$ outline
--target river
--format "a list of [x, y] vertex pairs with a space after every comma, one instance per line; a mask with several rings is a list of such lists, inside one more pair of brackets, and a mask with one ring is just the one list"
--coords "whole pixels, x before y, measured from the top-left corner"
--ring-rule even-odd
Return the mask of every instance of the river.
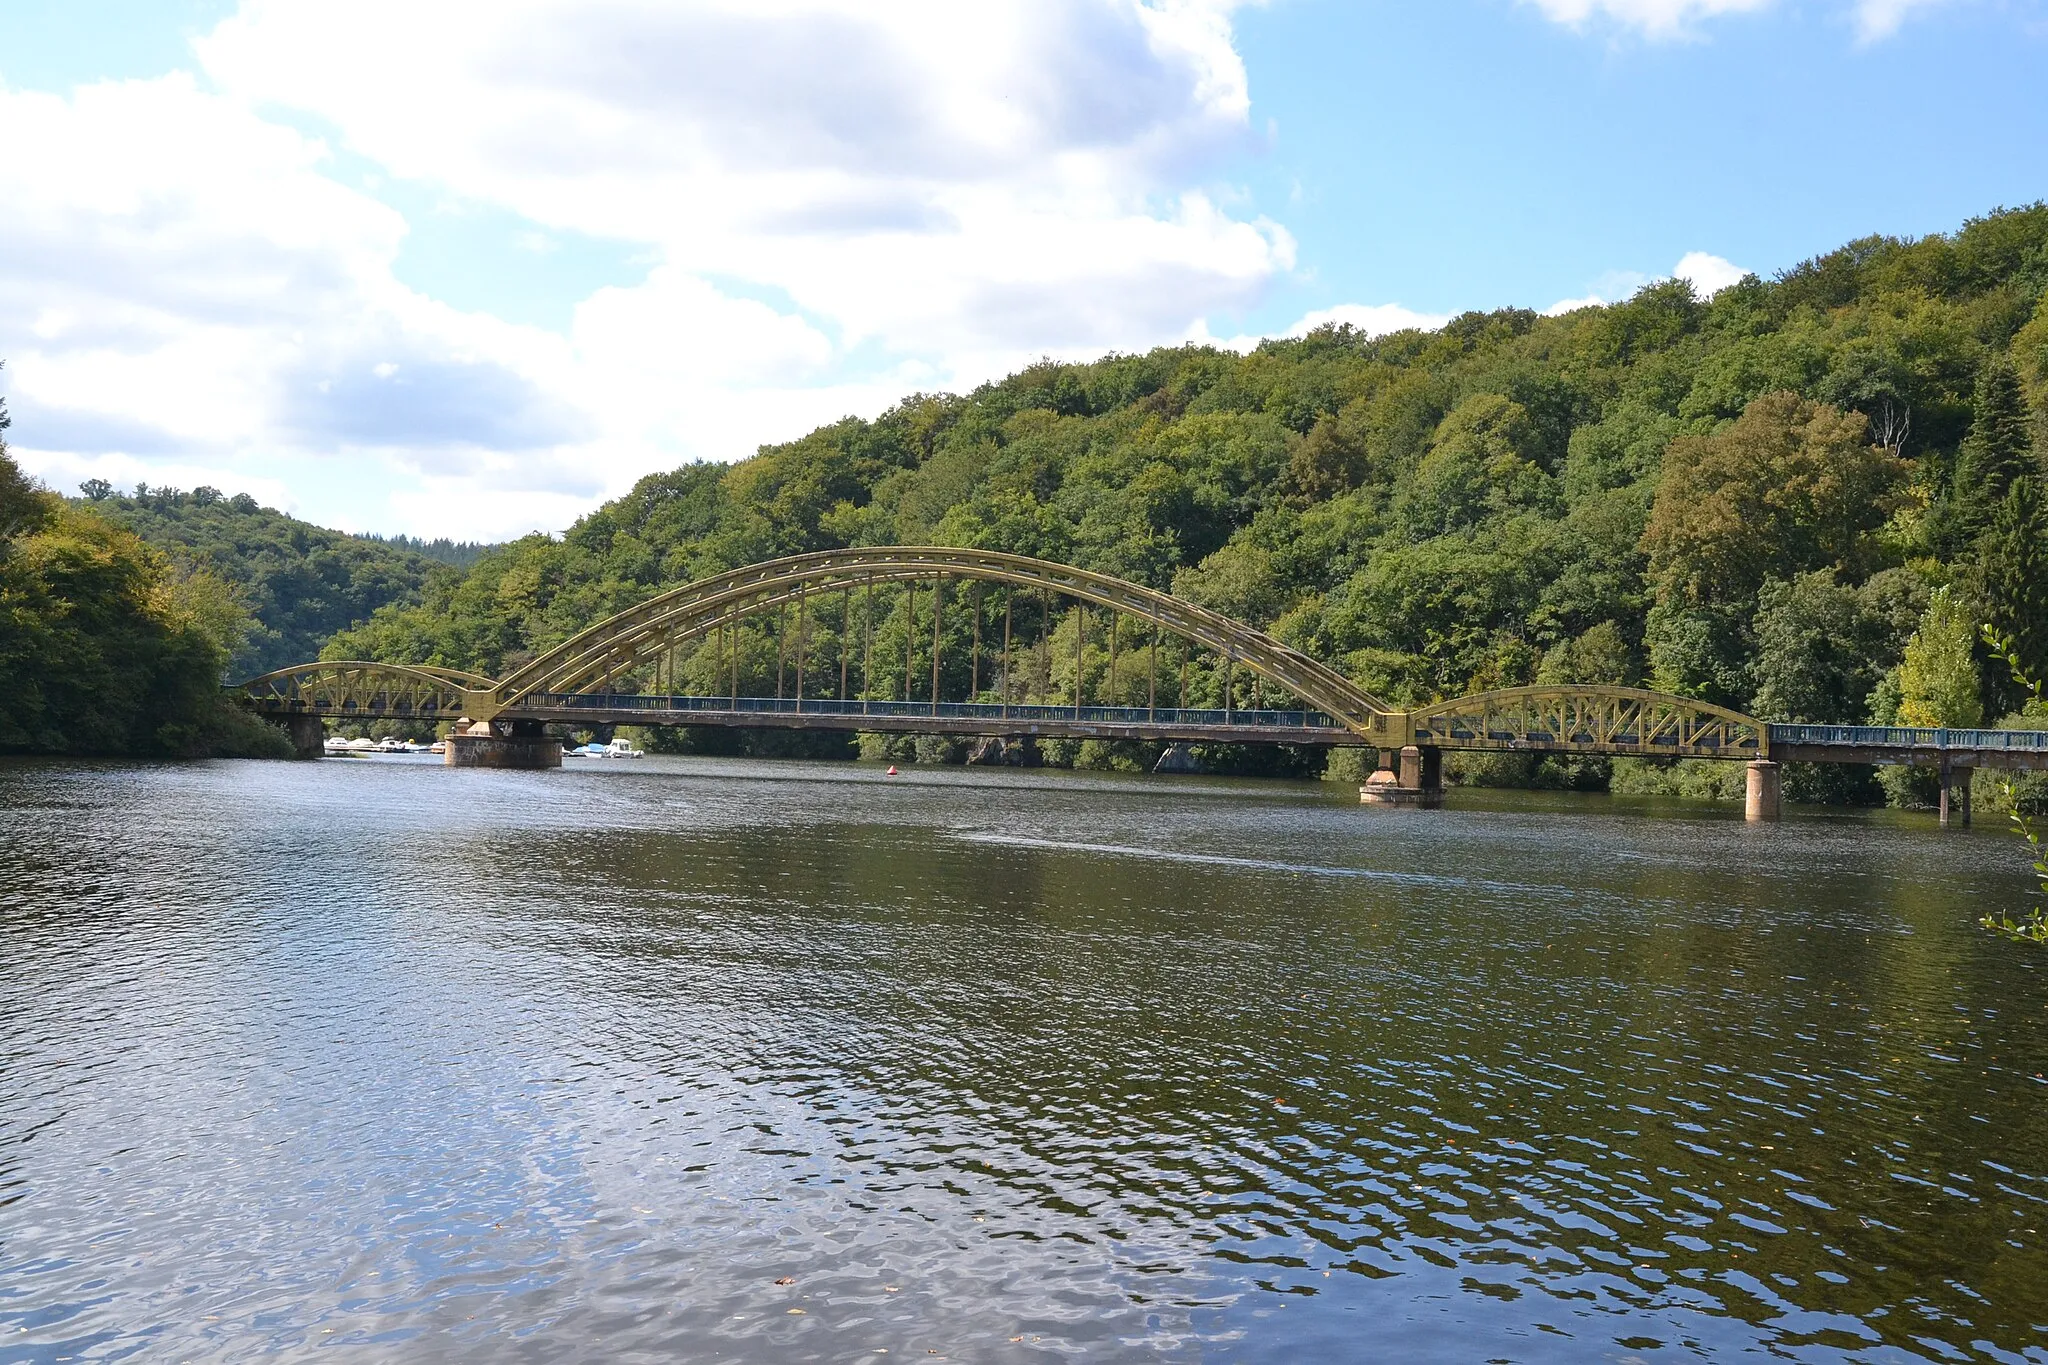
[[1777, 827], [1685, 802], [1455, 791], [1445, 812], [1369, 809], [1320, 784], [654, 758], [505, 774], [380, 758], [171, 766], [0, 763], [0, 1359], [670, 1361], [1658, 1361], [1766, 1354], [1805, 1361], [2048, 1360], [2048, 951], [2003, 945], [1972, 922], [2028, 892], [2020, 843], [1998, 829], [1939, 831], [1925, 815], [1799, 812]]

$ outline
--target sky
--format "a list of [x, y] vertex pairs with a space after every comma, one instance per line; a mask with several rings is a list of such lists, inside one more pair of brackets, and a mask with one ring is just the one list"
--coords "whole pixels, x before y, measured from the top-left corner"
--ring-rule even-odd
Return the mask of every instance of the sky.
[[451, 0], [330, 4], [260, 0], [0, 0], [0, 359], [12, 454], [53, 488], [211, 485], [346, 530], [482, 539], [558, 530], [645, 474], [697, 460], [733, 460], [850, 414], [872, 418], [911, 392], [962, 391], [1031, 363], [1198, 341], [1241, 347], [1336, 320], [1378, 332], [1502, 306], [1563, 309], [1682, 274], [1704, 293], [1876, 233], [1915, 237], [2048, 194], [2048, 0], [986, 0], [702, 0]]

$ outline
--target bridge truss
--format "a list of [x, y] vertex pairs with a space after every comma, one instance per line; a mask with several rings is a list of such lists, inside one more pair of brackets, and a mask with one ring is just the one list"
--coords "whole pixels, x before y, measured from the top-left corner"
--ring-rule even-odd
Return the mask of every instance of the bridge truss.
[[[1138, 736], [1354, 744], [1395, 750], [1411, 744], [1446, 749], [1517, 750], [1751, 759], [1768, 753], [1768, 727], [1740, 714], [1694, 700], [1641, 690], [1605, 687], [1520, 688], [1453, 699], [1410, 712], [1383, 702], [1328, 666], [1220, 613], [1125, 580], [1024, 556], [946, 546], [834, 550], [768, 561], [684, 585], [602, 620], [497, 680], [449, 669], [354, 661], [314, 663], [267, 674], [242, 687], [259, 712], [364, 719], [566, 720], [745, 725], [805, 723], [884, 730], [931, 730], [951, 723], [966, 732]], [[1078, 658], [1069, 705], [1012, 696], [1012, 594], [1019, 589], [1045, 603], [1037, 648], [1044, 650], [1054, 597], [1080, 612], [1073, 647], [1083, 648], [1090, 609], [1108, 613], [1107, 646], [1114, 668], [1122, 622], [1131, 624], [1130, 650], [1147, 652], [1149, 681], [1145, 707], [1090, 705]], [[735, 637], [741, 623], [773, 615], [779, 623], [794, 615], [795, 696], [769, 699], [741, 696]], [[944, 611], [960, 612], [966, 584], [1004, 590], [1001, 645], [982, 639], [984, 601], [974, 597], [971, 696], [941, 699]], [[875, 595], [900, 588], [909, 606], [900, 699], [870, 701]], [[732, 662], [727, 696], [676, 696], [674, 660], [709, 641]], [[838, 694], [805, 698], [806, 619], [837, 624], [840, 644]], [[1202, 712], [1186, 709], [1187, 650], [1206, 650], [1222, 660], [1224, 706]], [[1239, 710], [1230, 680], [1238, 668], [1303, 704], [1298, 711]], [[911, 694], [919, 590], [928, 591], [930, 687], [921, 704]], [[1161, 639], [1182, 641], [1181, 693], [1159, 704]], [[852, 635], [861, 635], [860, 687], [851, 687]], [[999, 699], [978, 685], [983, 675], [1001, 686]]]

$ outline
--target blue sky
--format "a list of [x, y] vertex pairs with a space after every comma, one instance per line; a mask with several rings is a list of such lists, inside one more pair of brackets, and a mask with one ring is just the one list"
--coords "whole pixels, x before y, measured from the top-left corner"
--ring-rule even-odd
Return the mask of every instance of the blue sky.
[[1197, 338], [1242, 345], [1335, 316], [1381, 329], [1473, 309], [1615, 297], [1674, 271], [1711, 290], [1746, 268], [1768, 273], [1868, 232], [1917, 235], [2048, 194], [2048, 5], [2038, 0], [1439, 0], [1427, 5], [1306, 0], [1034, 0], [973, 6], [816, 0], [297, 4], [0, 0], [0, 127], [16, 188], [0, 226], [0, 353], [17, 457], [55, 486], [212, 483], [348, 529], [491, 537], [556, 528], [645, 473], [692, 459], [731, 459], [849, 412], [871, 415], [911, 390], [968, 387], [1043, 354], [1076, 358]]

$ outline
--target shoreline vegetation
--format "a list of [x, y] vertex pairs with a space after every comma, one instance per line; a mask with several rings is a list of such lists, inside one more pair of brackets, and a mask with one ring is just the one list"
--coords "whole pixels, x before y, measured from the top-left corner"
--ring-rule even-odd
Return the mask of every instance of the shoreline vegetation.
[[5, 452], [7, 413], [0, 403], [0, 752], [169, 758], [216, 756], [287, 757], [292, 747], [277, 730], [224, 698], [219, 685], [224, 669], [254, 624], [227, 583], [201, 567], [177, 565], [134, 533], [34, 485]]
[[[246, 499], [88, 486], [83, 504], [29, 491], [45, 522], [14, 537], [9, 574], [56, 563], [54, 536], [132, 565], [134, 610], [167, 644], [272, 665], [317, 638], [321, 656], [442, 665], [499, 675], [593, 621], [689, 580], [780, 555], [856, 545], [939, 543], [1055, 558], [1171, 591], [1260, 627], [1398, 703], [1536, 682], [1642, 684], [1731, 706], [1770, 721], [2048, 725], [2048, 714], [1977, 637], [1986, 622], [2035, 677], [2048, 669], [2048, 206], [2035, 203], [1918, 240], [1873, 237], [1703, 299], [1682, 279], [1652, 283], [1624, 302], [1547, 316], [1512, 307], [1375, 338], [1338, 325], [1238, 353], [1188, 345], [1070, 365], [1047, 360], [965, 395], [914, 394], [872, 421], [848, 418], [730, 465], [705, 463], [647, 477], [567, 530], [486, 548], [272, 530], [272, 548], [297, 537], [305, 575], [280, 553], [262, 571], [226, 525]], [[1464, 783], [1727, 797], [1739, 793], [1739, 767], [1467, 754], [1450, 769]], [[969, 746], [950, 740], [689, 730], [647, 736], [649, 749], [959, 762]], [[1915, 806], [1933, 799], [1928, 773], [1792, 765], [1789, 800]], [[138, 720], [0, 727], [0, 751], [25, 748], [22, 733], [151, 752], [204, 750], [195, 702], [148, 733]], [[1371, 763], [1359, 752], [1199, 746], [1211, 771], [1351, 779]], [[1090, 638], [1079, 663], [1090, 697], [1142, 696], [1142, 671]], [[1045, 744], [1043, 762], [1114, 770], [1151, 766], [1156, 745]], [[1041, 683], [1051, 695], [1072, 695], [1075, 618], [1056, 612], [1030, 625], [1050, 641]], [[739, 631], [742, 689], [773, 689], [777, 654], [767, 623]], [[2048, 782], [1979, 776], [1980, 809], [2048, 807]], [[672, 660], [677, 687], [721, 692], [729, 682], [710, 648]], [[901, 660], [906, 623], [894, 599], [873, 629], [876, 660]], [[1225, 678], [1198, 657], [1187, 673], [1190, 705], [1219, 705]], [[840, 641], [821, 621], [809, 655], [836, 679]], [[63, 689], [64, 654], [51, 654], [47, 688]], [[81, 655], [79, 691], [101, 687]], [[877, 696], [904, 683], [877, 667]], [[21, 665], [1, 637], [0, 673]]]

